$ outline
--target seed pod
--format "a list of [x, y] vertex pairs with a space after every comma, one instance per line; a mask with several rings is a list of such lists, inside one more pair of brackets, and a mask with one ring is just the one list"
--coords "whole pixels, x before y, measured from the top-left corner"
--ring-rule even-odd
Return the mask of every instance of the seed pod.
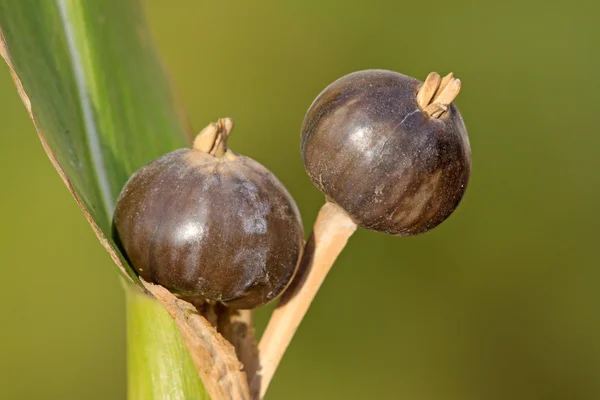
[[284, 353], [302, 319], [333, 264], [358, 226], [398, 235], [414, 235], [435, 227], [451, 214], [464, 194], [471, 169], [471, 153], [467, 133], [458, 109], [452, 103], [460, 89], [460, 81], [450, 74], [442, 79], [437, 73], [430, 73], [424, 83], [395, 72], [379, 70], [368, 70], [347, 75], [334, 82], [319, 95], [308, 110], [302, 128], [302, 153], [306, 169], [313, 182], [326, 196], [327, 200], [319, 212], [299, 273], [274, 312], [260, 341], [261, 373], [252, 380], [251, 387], [263, 396]]
[[415, 79], [392, 71], [368, 70], [346, 75], [328, 86], [316, 99], [307, 112], [302, 128], [302, 153], [306, 169], [313, 182], [326, 197], [346, 211], [355, 223], [362, 227], [396, 235], [412, 235], [424, 232], [438, 225], [450, 215], [458, 205], [465, 191], [469, 179], [471, 164], [471, 152], [466, 129], [460, 113], [447, 94], [454, 88], [458, 92], [460, 82], [450, 75], [440, 82], [438, 74], [436, 85], [429, 85], [416, 96], [423, 84]]
[[136, 172], [126, 184], [117, 202], [113, 224], [115, 239], [120, 244], [133, 267], [145, 280], [162, 285], [177, 295], [187, 298], [201, 298], [218, 301], [235, 308], [252, 308], [265, 304], [279, 295], [287, 286], [295, 273], [303, 245], [303, 231], [298, 210], [291, 196], [272, 173], [254, 160], [231, 152], [224, 146], [233, 123], [226, 119], [210, 125], [197, 138], [193, 149], [180, 149], [164, 155]]

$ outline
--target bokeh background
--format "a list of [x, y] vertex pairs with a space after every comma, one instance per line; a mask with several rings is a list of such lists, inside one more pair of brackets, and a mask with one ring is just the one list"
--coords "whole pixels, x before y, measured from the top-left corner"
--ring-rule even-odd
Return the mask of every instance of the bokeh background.
[[[600, 113], [596, 108], [599, 91], [598, 2], [586, 0], [568, 2], [540, 0], [489, 2], [459, 0], [418, 2], [329, 0], [226, 2], [191, 1], [163, 2], [146, 0], [147, 12], [159, 51], [196, 130], [221, 116], [232, 116], [237, 124], [231, 147], [264, 163], [284, 182], [298, 203], [308, 232], [323, 200], [304, 172], [299, 150], [299, 126], [311, 101], [327, 84], [346, 73], [365, 68], [387, 68], [423, 79], [432, 70], [455, 73], [464, 83], [457, 101], [469, 130], [473, 152], [473, 175], [465, 199], [455, 214], [439, 228], [422, 236], [401, 239], [359, 229], [328, 278], [279, 369], [267, 399], [528, 399], [600, 399], [600, 264], [598, 255], [600, 187]], [[116, 269], [46, 157], [9, 76], [5, 64], [0, 65], [0, 272], [0, 399], [125, 399], [124, 297]], [[266, 324], [269, 308], [258, 311], [259, 329]]]

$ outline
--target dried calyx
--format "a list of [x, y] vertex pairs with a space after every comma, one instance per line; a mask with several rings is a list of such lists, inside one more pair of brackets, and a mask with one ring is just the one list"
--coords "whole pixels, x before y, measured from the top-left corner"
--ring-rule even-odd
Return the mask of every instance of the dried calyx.
[[195, 139], [193, 145], [193, 149], [207, 153], [217, 157], [221, 157], [225, 155], [227, 151], [227, 141], [233, 129], [233, 120], [230, 118], [221, 118], [215, 123], [211, 123], [200, 132]]
[[423, 111], [434, 118], [439, 118], [447, 112], [449, 106], [459, 93], [461, 86], [461, 81], [453, 76], [453, 73], [450, 73], [443, 78], [435, 72], [431, 72], [427, 77], [420, 89], [417, 95], [417, 102]]

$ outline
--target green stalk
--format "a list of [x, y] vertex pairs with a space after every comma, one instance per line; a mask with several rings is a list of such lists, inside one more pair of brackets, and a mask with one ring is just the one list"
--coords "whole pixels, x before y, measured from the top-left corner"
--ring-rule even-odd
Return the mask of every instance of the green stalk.
[[139, 288], [124, 283], [126, 295], [127, 340], [128, 354], [128, 400], [200, 400], [209, 399], [190, 356], [177, 327], [162, 305], [154, 299], [142, 293]]

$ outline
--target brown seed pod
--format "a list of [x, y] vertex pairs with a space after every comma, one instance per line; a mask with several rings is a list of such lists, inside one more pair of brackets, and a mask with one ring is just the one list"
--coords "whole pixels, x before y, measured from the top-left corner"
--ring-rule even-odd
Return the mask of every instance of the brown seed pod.
[[254, 160], [233, 153], [224, 146], [232, 127], [231, 120], [225, 119], [207, 127], [197, 138], [192, 149], [180, 149], [164, 155], [136, 172], [126, 184], [117, 202], [113, 226], [115, 239], [121, 246], [133, 267], [145, 280], [160, 284], [181, 297], [215, 300], [236, 308], [255, 308], [272, 300], [286, 288], [295, 273], [303, 245], [303, 231], [298, 210], [291, 196], [272, 173]]
[[[315, 185], [332, 201], [344, 209], [359, 226], [396, 235], [412, 235], [424, 232], [438, 225], [450, 215], [458, 205], [466, 189], [471, 169], [471, 152], [466, 129], [458, 109], [441, 95], [442, 85], [461, 83], [449, 75], [444, 83], [437, 74], [437, 85], [429, 85], [416, 96], [423, 83], [415, 79], [392, 71], [368, 70], [346, 75], [328, 86], [316, 99], [307, 112], [302, 129], [302, 153], [307, 172]], [[440, 96], [438, 102], [434, 97], [437, 91]]]
[[462, 85], [451, 73], [442, 79], [437, 73], [430, 73], [424, 83], [396, 72], [377, 70], [368, 70], [347, 75], [334, 82], [321, 93], [308, 110], [302, 128], [302, 153], [307, 171], [313, 182], [327, 197], [325, 205], [321, 208], [305, 251], [298, 274], [276, 308], [260, 341], [261, 373], [252, 379], [251, 388], [263, 396], [288, 345], [330, 269], [358, 225], [367, 228], [398, 235], [414, 235], [435, 227], [450, 215], [457, 206], [465, 191], [471, 169], [471, 152], [467, 133], [458, 109], [452, 103]]

